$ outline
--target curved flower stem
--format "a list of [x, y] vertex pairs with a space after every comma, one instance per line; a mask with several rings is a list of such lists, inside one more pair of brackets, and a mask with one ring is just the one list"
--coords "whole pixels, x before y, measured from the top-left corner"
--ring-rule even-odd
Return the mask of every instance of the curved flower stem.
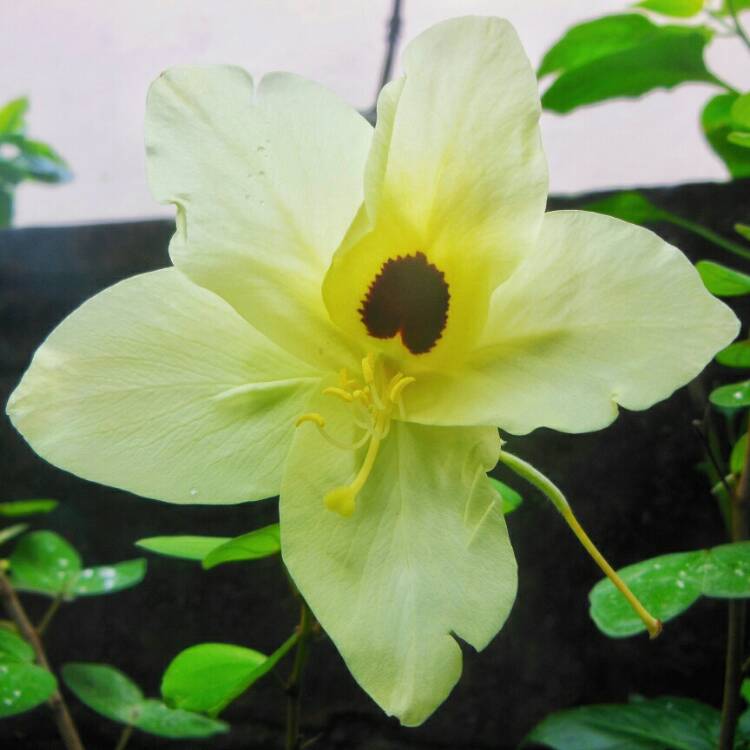
[[563, 494], [555, 484], [530, 464], [522, 459], [503, 450], [498, 459], [520, 476], [539, 489], [553, 504], [565, 520], [582, 545], [604, 573], [621, 593], [644, 624], [652, 639], [657, 637], [662, 629], [662, 623], [651, 615], [607, 561], [583, 529]]
[[286, 737], [285, 750], [300, 750], [300, 696], [302, 676], [309, 652], [310, 643], [312, 635], [313, 617], [307, 604], [300, 596], [300, 622], [298, 628], [299, 634], [292, 671], [286, 685], [287, 699]]
[[61, 605], [63, 600], [62, 595], [57, 595], [52, 601], [36, 628], [36, 632], [41, 639], [54, 618]]
[[736, 34], [743, 42], [750, 50], [750, 38], [741, 23], [735, 5], [734, 0], [727, 0], [727, 6], [735, 27]]
[[[37, 663], [48, 672], [53, 673], [48, 661], [40, 638], [16, 594], [11, 582], [4, 572], [0, 567], [0, 595], [3, 599], [5, 608], [9, 616], [14, 622], [23, 638], [32, 646], [36, 656]], [[60, 734], [67, 750], [84, 750], [78, 732], [60, 690], [56, 689], [48, 699], [48, 703], [51, 708]]]
[[[728, 625], [724, 685], [719, 742], [719, 750], [733, 750], [736, 730], [740, 712], [740, 690], [743, 673], [743, 666], [746, 614], [745, 601], [730, 599], [728, 606]], [[748, 538], [748, 508], [750, 504], [750, 441], [745, 453], [742, 473], [736, 491], [731, 495], [730, 534], [731, 542], [740, 542]], [[750, 439], [750, 423], [747, 433]]]

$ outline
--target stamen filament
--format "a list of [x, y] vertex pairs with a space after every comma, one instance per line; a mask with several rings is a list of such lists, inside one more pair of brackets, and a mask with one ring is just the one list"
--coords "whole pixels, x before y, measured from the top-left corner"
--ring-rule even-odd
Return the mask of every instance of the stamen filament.
[[588, 536], [578, 521], [564, 495], [548, 478], [524, 460], [503, 450], [498, 459], [524, 479], [539, 489], [553, 504], [563, 517], [582, 545], [604, 573], [625, 598], [646, 628], [652, 640], [662, 632], [662, 622], [653, 617], [604, 557]]
[[336, 396], [340, 398], [344, 401], [349, 403], [353, 401], [353, 397], [351, 393], [347, 391], [342, 388], [334, 387], [327, 387], [321, 392], [325, 395], [331, 395]]

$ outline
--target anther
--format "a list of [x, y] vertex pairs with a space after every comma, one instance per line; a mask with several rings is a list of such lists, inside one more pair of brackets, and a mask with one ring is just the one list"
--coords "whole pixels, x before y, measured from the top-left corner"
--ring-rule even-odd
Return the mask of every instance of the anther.
[[346, 402], [352, 402], [353, 398], [352, 394], [348, 391], [342, 388], [334, 387], [328, 387], [323, 390], [323, 394], [326, 395], [336, 396], [340, 398]]
[[307, 413], [298, 417], [295, 423], [295, 427], [298, 427], [307, 422], [311, 422], [321, 429], [325, 428], [325, 419], [321, 414], [317, 413]]

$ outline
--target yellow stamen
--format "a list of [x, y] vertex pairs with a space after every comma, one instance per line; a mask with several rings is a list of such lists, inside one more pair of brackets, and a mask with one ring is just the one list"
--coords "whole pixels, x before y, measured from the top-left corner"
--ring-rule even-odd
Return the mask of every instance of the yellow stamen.
[[391, 387], [389, 394], [389, 399], [393, 404], [398, 403], [405, 388], [415, 382], [415, 378], [410, 376], [404, 376]]
[[367, 385], [373, 384], [375, 380], [375, 357], [370, 353], [364, 358], [363, 358], [361, 363], [364, 380]]
[[342, 388], [334, 387], [328, 387], [323, 390], [323, 395], [329, 395], [336, 396], [340, 398], [346, 402], [352, 402], [353, 398], [352, 394], [348, 391]]
[[307, 413], [298, 417], [295, 423], [295, 427], [298, 427], [307, 422], [315, 423], [320, 429], [324, 428], [326, 423], [324, 418], [321, 414], [317, 413]]
[[324, 500], [327, 508], [346, 517], [351, 516], [355, 509], [357, 496], [365, 484], [373, 468], [389, 417], [389, 412], [381, 412], [378, 417], [372, 437], [364, 460], [354, 480], [348, 485], [335, 488], [326, 494]]

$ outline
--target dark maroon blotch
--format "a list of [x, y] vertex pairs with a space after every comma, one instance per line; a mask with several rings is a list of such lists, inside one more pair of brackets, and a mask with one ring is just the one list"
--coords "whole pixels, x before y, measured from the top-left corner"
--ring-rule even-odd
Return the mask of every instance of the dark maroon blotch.
[[423, 252], [412, 255], [400, 256], [386, 261], [371, 284], [358, 312], [370, 335], [382, 339], [393, 338], [398, 332], [407, 349], [414, 354], [421, 354], [430, 351], [440, 338], [446, 325], [450, 298], [449, 288], [442, 271], [428, 261]]

